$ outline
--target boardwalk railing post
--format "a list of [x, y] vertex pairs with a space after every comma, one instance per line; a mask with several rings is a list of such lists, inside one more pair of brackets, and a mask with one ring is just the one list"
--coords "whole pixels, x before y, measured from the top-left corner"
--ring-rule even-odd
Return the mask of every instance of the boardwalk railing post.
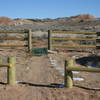
[[52, 50], [52, 41], [51, 32], [53, 31], [49, 30], [48, 31], [48, 50]]
[[[72, 74], [72, 71], [67, 71], [67, 68], [73, 67], [73, 59], [70, 59], [70, 60], [65, 61], [65, 77], [64, 77], [64, 81], [65, 82], [64, 85], [65, 85], [65, 87], [67, 87], [67, 88], [72, 88], [73, 87], [73, 74]], [[66, 68], [66, 67], [68, 67]]]
[[32, 49], [32, 32], [33, 31], [29, 30], [28, 35], [28, 49], [30, 53]]
[[9, 57], [8, 59], [9, 63], [8, 72], [8, 77], [7, 81], [9, 81], [7, 83], [11, 85], [17, 84], [16, 83], [16, 73], [15, 64], [16, 62], [15, 57]]

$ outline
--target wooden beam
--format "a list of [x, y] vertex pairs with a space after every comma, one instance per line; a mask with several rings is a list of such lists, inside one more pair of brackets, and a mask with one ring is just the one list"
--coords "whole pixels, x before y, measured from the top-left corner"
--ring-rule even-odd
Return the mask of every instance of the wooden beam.
[[97, 39], [85, 38], [52, 38], [52, 40], [76, 40], [74, 41], [79, 40], [88, 40], [86, 41], [90, 40], [88, 41], [93, 41]]
[[52, 47], [54, 48], [58, 48], [56, 47], [61, 48], [79, 48], [77, 49], [82, 48], [96, 48], [96, 46], [94, 45], [81, 45], [77, 46], [76, 44], [76, 46], [66, 45], [59, 45], [53, 44]]
[[52, 31], [52, 33], [63, 34], [96, 34], [96, 32], [74, 32], [62, 31]]
[[14, 37], [0, 37], [0, 40], [24, 40], [24, 38], [20, 38]]
[[0, 33], [17, 33], [21, 34], [24, 33], [28, 33], [28, 30], [24, 30], [26, 31], [0, 31]]
[[0, 47], [27, 47], [29, 45], [14, 45], [8, 44], [10, 45], [0, 45]]
[[100, 72], [100, 68], [89, 68], [83, 67], [85, 68], [81, 67], [75, 67], [77, 66], [73, 67], [67, 67], [66, 70], [69, 71], [79, 71], [92, 72]]
[[0, 67], [9, 67], [9, 64], [6, 64], [0, 63]]

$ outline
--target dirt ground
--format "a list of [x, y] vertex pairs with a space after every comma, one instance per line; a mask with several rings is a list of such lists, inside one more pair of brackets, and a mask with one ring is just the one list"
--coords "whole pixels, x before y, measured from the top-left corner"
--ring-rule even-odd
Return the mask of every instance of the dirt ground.
[[[3, 84], [7, 82], [7, 72], [5, 68], [0, 68], [0, 83], [1, 81], [0, 88], [0, 100], [100, 100], [100, 90], [92, 90], [92, 88], [100, 88], [100, 73], [93, 74], [89, 73], [85, 73], [83, 72], [78, 75], [86, 79], [82, 82], [74, 81], [74, 87], [70, 89], [66, 88], [60, 88], [59, 89], [58, 84], [63, 84], [64, 82], [64, 77], [59, 74], [52, 66], [49, 60], [49, 58], [50, 56], [55, 59], [61, 62], [62, 66], [61, 66], [63, 69], [63, 63], [65, 58], [69, 56], [76, 55], [73, 53], [67, 53], [66, 55], [62, 53], [54, 54], [50, 54], [46, 56], [32, 56], [28, 54], [25, 50], [25, 49], [20, 48], [22, 49], [1, 49], [0, 52], [0, 56], [4, 57], [11, 56], [15, 56], [16, 58], [16, 80], [18, 84], [17, 84], [13, 86]], [[87, 53], [83, 54], [84, 55]]]

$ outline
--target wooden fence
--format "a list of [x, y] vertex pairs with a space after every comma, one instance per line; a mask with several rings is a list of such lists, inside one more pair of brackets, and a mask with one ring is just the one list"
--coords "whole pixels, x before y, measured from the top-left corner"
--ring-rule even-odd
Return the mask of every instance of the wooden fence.
[[2, 62], [2, 57], [0, 60], [1, 60], [0, 63], [0, 67], [7, 67], [7, 83], [11, 85], [17, 84], [16, 83], [16, 77], [15, 64], [16, 62], [15, 57], [9, 57], [8, 59], [8, 63], [6, 63], [6, 64]]
[[9, 34], [10, 33], [14, 34], [15, 33], [22, 34], [27, 33], [28, 35], [28, 39], [25, 39], [25, 37], [19, 37], [21, 38], [15, 37], [0, 37], [0, 40], [27, 40], [28, 42], [28, 44], [26, 45], [14, 45], [16, 44], [12, 45], [11, 44], [7, 45], [9, 44], [3, 45], [4, 44], [1, 45], [0, 43], [0, 47], [28, 47], [28, 51], [30, 52], [32, 48], [32, 34], [31, 30], [26, 30], [28, 31], [0, 31], [0, 33], [4, 33]]
[[[100, 43], [100, 37], [99, 39], [100, 33], [100, 32], [74, 32], [60, 31], [54, 31], [48, 30], [48, 50], [53, 50], [51, 49], [59, 47], [62, 48], [83, 48], [81, 49], [86, 48], [95, 48], [100, 49], [100, 45], [97, 44]], [[62, 40], [69, 41], [67, 40], [75, 41], [79, 40], [77, 41], [96, 41], [96, 45], [73, 45], [75, 46], [68, 44], [70, 45], [64, 45], [60, 44], [62, 45], [56, 44], [55, 44], [52, 42], [56, 40]], [[64, 34], [80, 34], [78, 35], [83, 34], [95, 34], [96, 36], [96, 38], [73, 38], [59, 37], [52, 37], [52, 34], [61, 34], [59, 35]]]
[[73, 76], [72, 71], [79, 71], [92, 72], [99, 72], [100, 74], [100, 68], [92, 68], [82, 67], [78, 67], [74, 66], [74, 60], [72, 59], [68, 60], [66, 60], [65, 63], [65, 74], [64, 78], [65, 82], [64, 80], [65, 87], [70, 88], [74, 87], [73, 86]]

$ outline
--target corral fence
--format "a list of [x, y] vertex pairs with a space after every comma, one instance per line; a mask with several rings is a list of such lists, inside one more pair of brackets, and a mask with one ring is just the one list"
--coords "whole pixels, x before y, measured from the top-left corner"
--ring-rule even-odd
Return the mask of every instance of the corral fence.
[[89, 68], [85, 67], [81, 66], [83, 67], [74, 66], [74, 60], [72, 59], [68, 59], [70, 60], [66, 60], [65, 63], [65, 70], [64, 68], [65, 72], [64, 81], [65, 87], [70, 88], [74, 87], [73, 86], [73, 75], [72, 71], [81, 71], [84, 72], [82, 71], [87, 72], [96, 72], [100, 73], [100, 68]]
[[6, 63], [3, 62], [1, 56], [0, 58], [0, 67], [6, 67], [7, 69], [7, 84], [12, 85], [16, 84], [16, 72], [15, 65], [16, 61], [15, 57], [8, 57], [8, 62]]
[[[63, 49], [67, 48], [65, 49], [70, 48], [74, 48], [81, 49], [79, 48], [84, 49], [89, 48], [100, 49], [100, 43], [99, 45], [100, 41], [100, 37], [98, 36], [100, 36], [100, 32], [75, 32], [61, 31], [56, 31], [48, 30], [48, 50], [51, 50], [57, 48], [65, 48]], [[85, 43], [86, 44], [79, 44], [81, 43], [75, 44], [74, 44], [76, 41], [84, 43], [84, 40], [85, 42], [89, 41], [91, 42], [88, 42], [88, 44]], [[73, 44], [67, 43], [69, 41], [73, 41]], [[59, 42], [56, 42], [57, 41]]]
[[22, 35], [26, 33], [27, 33], [28, 38], [24, 36], [25, 37], [10, 37], [12, 36], [8, 37], [9, 35], [7, 37], [5, 36], [3, 37], [0, 35], [0, 40], [18, 40], [23, 41], [27, 40], [27, 44], [26, 45], [14, 44], [15, 45], [9, 44], [0, 44], [0, 48], [3, 47], [28, 47], [28, 51], [31, 52], [32, 46], [32, 34], [31, 30], [28, 30], [24, 31], [0, 31], [0, 34], [15, 34], [19, 33], [17, 34], [22, 34]]

